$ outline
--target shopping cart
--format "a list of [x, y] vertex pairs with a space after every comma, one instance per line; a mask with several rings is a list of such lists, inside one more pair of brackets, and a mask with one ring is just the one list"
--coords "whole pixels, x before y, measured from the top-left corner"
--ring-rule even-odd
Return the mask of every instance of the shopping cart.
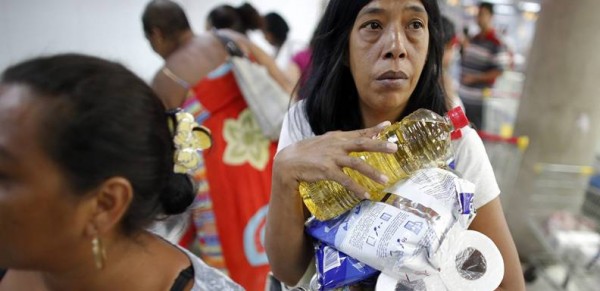
[[[591, 178], [586, 193], [582, 209], [582, 213], [587, 216], [595, 220], [598, 225], [600, 225], [600, 175], [597, 174]], [[600, 164], [595, 166], [596, 173], [600, 172]]]
[[[535, 178], [527, 223], [532, 233], [542, 247], [542, 251], [528, 255], [530, 266], [525, 272], [525, 276], [528, 281], [532, 281], [540, 275], [556, 290], [600, 290], [600, 236], [597, 222], [583, 215], [582, 206], [584, 196], [576, 195], [575, 191], [579, 191], [585, 189], [590, 176], [595, 172], [594, 168], [586, 165], [574, 165], [539, 163], [534, 166]], [[563, 277], [552, 276], [546, 271], [549, 266], [560, 267], [563, 271]]]
[[494, 172], [499, 188], [503, 190], [510, 189], [516, 180], [519, 167], [520, 167], [522, 156], [529, 144], [529, 139], [525, 136], [513, 137], [515, 136], [508, 136], [508, 137], [490, 133], [485, 131], [477, 131], [482, 140]]
[[483, 99], [483, 115], [482, 130], [487, 133], [497, 135], [504, 137], [511, 137], [513, 134], [513, 130], [516, 118], [519, 103], [519, 99], [502, 97], [488, 97]]
[[493, 89], [488, 91], [484, 91], [483, 110], [482, 130], [489, 134], [493, 134], [508, 138], [512, 136], [524, 79], [524, 74], [510, 71], [505, 71], [496, 82]]

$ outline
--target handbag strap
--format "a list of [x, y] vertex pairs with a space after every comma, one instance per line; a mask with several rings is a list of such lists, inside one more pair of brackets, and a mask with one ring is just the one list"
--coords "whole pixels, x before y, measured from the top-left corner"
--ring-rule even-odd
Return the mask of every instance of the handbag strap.
[[245, 57], [244, 53], [234, 41], [230, 38], [224, 35], [217, 30], [216, 29], [212, 31], [216, 38], [217, 37], [223, 45], [230, 56], [235, 57]]

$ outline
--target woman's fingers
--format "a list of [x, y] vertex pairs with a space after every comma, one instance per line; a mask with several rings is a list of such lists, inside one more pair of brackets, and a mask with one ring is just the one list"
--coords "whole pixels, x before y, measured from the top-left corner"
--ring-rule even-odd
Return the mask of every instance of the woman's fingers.
[[361, 186], [353, 180], [347, 175], [341, 171], [333, 171], [329, 173], [330, 179], [335, 181], [342, 185], [345, 188], [355, 195], [358, 199], [369, 199], [370, 196], [365, 188]]
[[387, 184], [388, 178], [363, 160], [349, 155], [353, 152], [374, 152], [393, 153], [398, 150], [397, 144], [373, 138], [391, 123], [385, 122], [376, 126], [365, 129], [345, 132], [341, 131], [330, 132], [323, 135], [303, 140], [281, 151], [276, 157], [276, 163], [284, 162], [282, 177], [288, 177], [297, 182], [303, 181], [314, 182], [321, 180], [332, 180], [341, 184], [360, 198], [365, 198], [366, 189], [355, 182], [342, 170], [345, 168], [349, 168], [363, 175], [380, 184]]
[[394, 143], [377, 139], [363, 138], [357, 138], [345, 144], [343, 148], [347, 153], [354, 152], [376, 152], [393, 153], [398, 150], [398, 146]]
[[347, 140], [344, 144], [343, 148], [348, 152], [357, 152], [362, 151], [394, 153], [398, 148], [395, 143], [384, 141], [378, 139], [374, 139], [383, 129], [390, 125], [390, 121], [387, 121], [371, 128], [341, 133], [346, 135], [345, 138]]
[[342, 158], [338, 161], [339, 166], [344, 167], [350, 168], [354, 170], [376, 182], [385, 185], [389, 181], [388, 177], [382, 174], [376, 169], [361, 159], [357, 157], [346, 156]]
[[373, 127], [368, 128], [354, 131], [355, 132], [356, 132], [358, 136], [363, 137], [371, 138], [375, 136], [385, 128], [392, 124], [391, 123], [390, 121], [385, 121]]

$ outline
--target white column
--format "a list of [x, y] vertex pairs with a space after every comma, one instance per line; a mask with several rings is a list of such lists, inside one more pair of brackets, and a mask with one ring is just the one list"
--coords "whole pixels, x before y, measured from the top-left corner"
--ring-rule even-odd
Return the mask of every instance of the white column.
[[577, 175], [571, 174], [571, 185], [562, 180], [570, 175], [559, 172], [541, 174], [535, 171], [534, 167], [540, 163], [583, 165], [591, 165], [594, 160], [596, 144], [600, 137], [600, 19], [600, 0], [546, 0], [543, 4], [529, 58], [524, 89], [515, 127], [515, 134], [529, 136], [531, 143], [525, 154], [513, 189], [503, 189], [506, 208], [506, 215], [521, 256], [525, 258], [533, 251], [540, 250], [540, 245], [530, 231], [527, 220], [532, 211], [542, 209], [568, 209], [576, 212], [580, 210], [587, 179], [580, 179], [582, 183], [573, 183]]

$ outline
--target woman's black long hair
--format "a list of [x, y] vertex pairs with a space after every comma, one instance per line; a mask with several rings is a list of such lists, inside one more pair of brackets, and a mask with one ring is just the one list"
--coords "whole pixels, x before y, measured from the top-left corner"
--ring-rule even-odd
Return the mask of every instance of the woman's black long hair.
[[[360, 109], [358, 92], [348, 65], [349, 51], [348, 53], [350, 35], [356, 18], [360, 10], [372, 0], [331, 0], [315, 32], [310, 74], [306, 82], [299, 90], [299, 95], [305, 97], [305, 107], [303, 112], [306, 116], [313, 132], [318, 135], [335, 130], [354, 130], [364, 128]], [[443, 49], [441, 37], [441, 17], [438, 5], [436, 0], [421, 0], [428, 14], [429, 44], [427, 59], [416, 87], [410, 98], [406, 107], [398, 120], [420, 108], [429, 109], [439, 114], [443, 114], [447, 111], [445, 98], [440, 80]]]

